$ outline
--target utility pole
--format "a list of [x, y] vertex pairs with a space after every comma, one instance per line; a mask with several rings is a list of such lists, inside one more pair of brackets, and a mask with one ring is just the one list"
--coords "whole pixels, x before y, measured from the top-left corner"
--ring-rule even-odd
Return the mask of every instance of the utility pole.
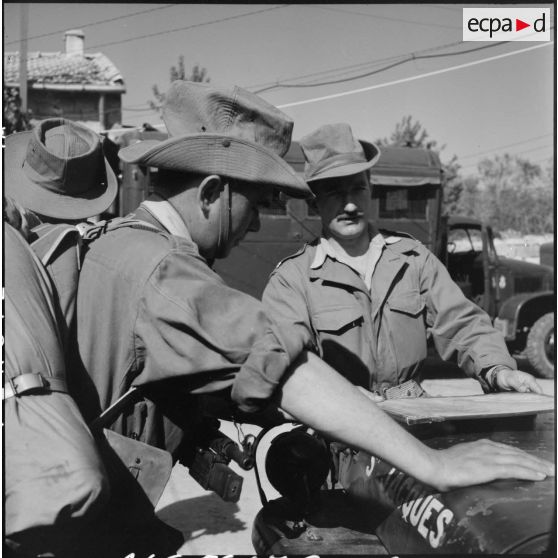
[[28, 27], [28, 17], [29, 5], [23, 2], [20, 6], [21, 21], [20, 22], [20, 48], [19, 71], [19, 94], [21, 102], [21, 111], [23, 115], [27, 114], [28, 103], [27, 86], [27, 49]]

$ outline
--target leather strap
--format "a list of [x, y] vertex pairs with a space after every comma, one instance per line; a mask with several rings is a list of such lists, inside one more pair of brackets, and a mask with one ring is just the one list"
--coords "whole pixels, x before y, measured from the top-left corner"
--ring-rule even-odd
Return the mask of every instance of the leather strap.
[[64, 379], [49, 377], [48, 378], [39, 373], [27, 373], [8, 379], [4, 386], [4, 400], [14, 396], [17, 397], [33, 392], [39, 391], [46, 392], [59, 392], [68, 393], [67, 385]]
[[225, 182], [223, 189], [220, 194], [221, 201], [220, 206], [219, 234], [217, 248], [217, 258], [226, 255], [227, 246], [229, 241], [231, 222], [231, 192], [229, 182]]
[[89, 428], [93, 431], [97, 431], [103, 428], [108, 428], [124, 410], [137, 401], [138, 401], [142, 394], [142, 389], [133, 386], [115, 401], [96, 418], [91, 423]]

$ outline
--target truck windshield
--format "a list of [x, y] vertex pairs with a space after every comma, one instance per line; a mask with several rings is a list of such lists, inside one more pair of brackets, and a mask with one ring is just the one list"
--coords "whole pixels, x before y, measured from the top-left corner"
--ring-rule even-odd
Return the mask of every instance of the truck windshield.
[[482, 252], [482, 244], [483, 246], [481, 231], [480, 229], [466, 228], [453, 228], [449, 231], [448, 238], [448, 253]]

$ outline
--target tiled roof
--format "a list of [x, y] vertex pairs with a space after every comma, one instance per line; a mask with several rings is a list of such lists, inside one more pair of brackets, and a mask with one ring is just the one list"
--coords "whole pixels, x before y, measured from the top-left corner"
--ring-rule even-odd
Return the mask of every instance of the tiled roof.
[[[34, 52], [28, 54], [27, 70], [29, 83], [60, 85], [78, 84], [92, 86], [114, 86], [122, 89], [125, 83], [119, 71], [109, 59], [101, 53], [93, 54], [75, 54]], [[19, 52], [4, 52], [4, 80], [6, 84], [17, 84], [19, 79]]]

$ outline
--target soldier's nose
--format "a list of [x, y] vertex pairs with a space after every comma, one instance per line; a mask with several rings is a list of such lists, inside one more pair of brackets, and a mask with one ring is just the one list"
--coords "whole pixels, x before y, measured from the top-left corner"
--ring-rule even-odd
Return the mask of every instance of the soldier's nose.
[[357, 211], [357, 207], [353, 202], [349, 202], [345, 204], [344, 211], [347, 213], [353, 213]]

